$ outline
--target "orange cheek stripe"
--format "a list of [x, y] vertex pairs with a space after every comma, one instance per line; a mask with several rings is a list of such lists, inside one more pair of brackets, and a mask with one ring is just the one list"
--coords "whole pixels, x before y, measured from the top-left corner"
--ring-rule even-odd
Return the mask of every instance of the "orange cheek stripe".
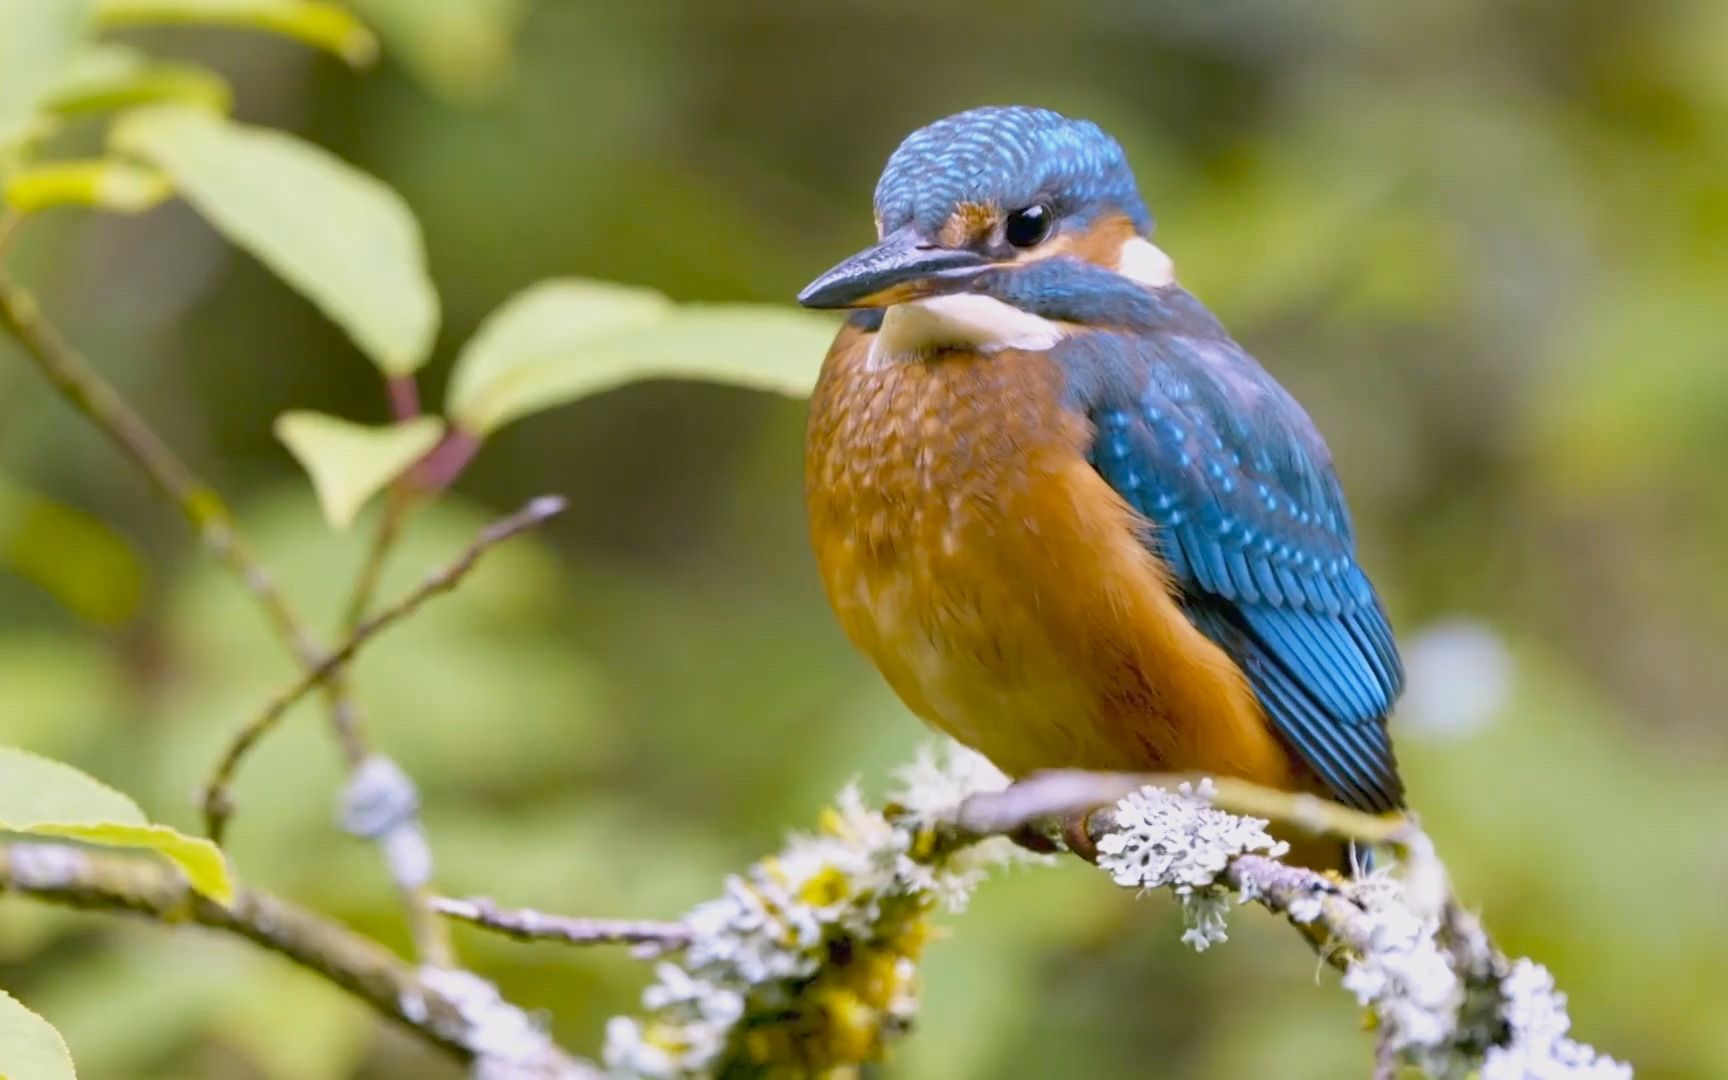
[[1103, 266], [1114, 267], [1119, 259], [1123, 244], [1136, 235], [1132, 223], [1123, 215], [1112, 215], [1096, 220], [1088, 229], [1073, 236], [1068, 249], [1069, 253], [1087, 262]]
[[1028, 264], [1051, 258], [1070, 257], [1101, 266], [1115, 268], [1121, 256], [1123, 245], [1137, 235], [1131, 221], [1123, 215], [1110, 215], [1096, 220], [1085, 230], [1064, 230], [1042, 245], [1018, 254], [1015, 261], [1022, 264]]

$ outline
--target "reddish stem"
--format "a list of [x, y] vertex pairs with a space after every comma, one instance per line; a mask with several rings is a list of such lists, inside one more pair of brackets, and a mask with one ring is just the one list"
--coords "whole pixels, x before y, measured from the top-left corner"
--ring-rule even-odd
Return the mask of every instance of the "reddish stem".
[[412, 375], [395, 375], [388, 378], [386, 382], [387, 395], [393, 417], [399, 421], [417, 417], [421, 410], [417, 383]]
[[481, 442], [476, 435], [453, 427], [414, 469], [413, 485], [422, 492], [439, 492], [448, 488], [462, 473], [480, 448]]

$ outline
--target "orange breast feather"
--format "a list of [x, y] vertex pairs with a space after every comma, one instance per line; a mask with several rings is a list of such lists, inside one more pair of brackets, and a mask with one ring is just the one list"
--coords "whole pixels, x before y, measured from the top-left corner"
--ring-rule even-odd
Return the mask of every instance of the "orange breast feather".
[[848, 326], [835, 342], [812, 402], [806, 449], [806, 494], [812, 537], [827, 594], [848, 636], [879, 668], [906, 704], [923, 719], [983, 753], [1012, 776], [1052, 767], [1207, 771], [1286, 788], [1302, 782], [1234, 663], [1191, 625], [1172, 598], [1161, 566], [1142, 542], [1147, 526], [1084, 460], [1088, 422], [1061, 407], [1062, 375], [1046, 354], [1005, 351], [987, 355], [951, 353], [920, 361], [872, 362], [869, 333]]

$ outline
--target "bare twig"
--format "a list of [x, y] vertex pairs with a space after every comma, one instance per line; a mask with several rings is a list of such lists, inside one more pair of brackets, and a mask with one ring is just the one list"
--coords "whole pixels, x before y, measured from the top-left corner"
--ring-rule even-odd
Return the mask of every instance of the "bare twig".
[[10, 209], [0, 210], [0, 259], [4, 259], [15, 240], [23, 220], [23, 216]]
[[0, 893], [12, 891], [55, 904], [97, 911], [129, 912], [164, 923], [190, 923], [246, 939], [323, 977], [472, 1067], [476, 1075], [588, 1080], [602, 1075], [594, 1065], [566, 1053], [520, 1008], [502, 999], [490, 984], [467, 972], [414, 969], [376, 942], [283, 899], [253, 890], [241, 889], [227, 908], [194, 893], [176, 871], [159, 862], [55, 844], [22, 843], [0, 844]]
[[[146, 474], [152, 484], [169, 500], [265, 612], [268, 620], [301, 667], [311, 673], [325, 659], [323, 650], [233, 524], [232, 515], [219, 495], [183, 463], [138, 413], [114, 389], [43, 317], [34, 296], [0, 273], [0, 326], [12, 334], [51, 384]], [[333, 730], [353, 776], [373, 758], [360, 725], [358, 710], [345, 686], [320, 676], [309, 684], [322, 686]], [[429, 911], [425, 883], [397, 878], [418, 949], [430, 963], [449, 964], [448, 936], [442, 923]], [[225, 817], [227, 794], [223, 789], [213, 803]], [[248, 747], [257, 739], [242, 733]], [[389, 859], [393, 873], [402, 862]]]
[[314, 663], [319, 651], [300, 618], [277, 589], [272, 578], [233, 527], [231, 514], [219, 495], [192, 472], [83, 357], [63, 341], [41, 313], [35, 298], [6, 276], [0, 274], [0, 325], [17, 339], [45, 377], [81, 412], [144, 472], [154, 486], [175, 505], [211, 551], [232, 571], [263, 609], [278, 634], [302, 663]]
[[233, 808], [229, 789], [238, 766], [253, 745], [279, 721], [296, 703], [347, 665], [364, 645], [384, 630], [413, 614], [431, 598], [454, 589], [489, 549], [550, 519], [564, 510], [566, 503], [560, 496], [544, 496], [530, 501], [521, 509], [485, 528], [470, 546], [448, 564], [427, 577], [416, 589], [358, 626], [338, 648], [314, 661], [299, 678], [272, 697], [263, 710], [236, 735], [213, 771], [202, 798], [207, 830], [212, 837], [219, 839]]
[[690, 931], [681, 923], [634, 920], [581, 918], [551, 914], [529, 909], [501, 909], [488, 898], [465, 898], [434, 897], [431, 908], [441, 914], [522, 941], [553, 941], [576, 945], [622, 944], [655, 946], [656, 951], [674, 950], [688, 943]]
[[352, 634], [365, 619], [371, 608], [390, 555], [401, 536], [414, 496], [403, 484], [391, 485], [361, 567], [356, 577], [343, 615], [342, 629], [345, 634]]
[[[345, 634], [353, 631], [369, 612], [388, 557], [401, 535], [402, 527], [415, 500], [411, 476], [414, 470], [409, 470], [410, 475], [398, 477], [389, 487], [385, 505], [363, 563], [353, 585], [343, 618], [342, 629]], [[422, 415], [418, 383], [412, 374], [391, 375], [385, 379], [385, 390], [392, 417], [400, 423]]]
[[[448, 967], [454, 963], [454, 944], [446, 923], [431, 910], [432, 855], [419, 819], [418, 795], [411, 782], [388, 759], [372, 763], [398, 777], [397, 800], [403, 813], [381, 830], [362, 834], [379, 845], [406, 905], [412, 939], [420, 956], [429, 964]], [[408, 477], [399, 475], [389, 486], [384, 509], [350, 592], [339, 631], [346, 640], [355, 637], [371, 607], [390, 556], [400, 538], [416, 496]], [[418, 386], [413, 374], [387, 377], [385, 387], [393, 418], [404, 422], [421, 414]], [[363, 796], [368, 763], [352, 766], [345, 801], [344, 821], [353, 831], [355, 799]], [[349, 667], [339, 665], [327, 675], [326, 692], [336, 700], [352, 701], [352, 682]], [[206, 809], [231, 806], [225, 795], [207, 800]], [[356, 726], [349, 717], [335, 716], [339, 732]], [[259, 732], [275, 723], [271, 720], [259, 728]], [[238, 763], [223, 762], [231, 771]]]

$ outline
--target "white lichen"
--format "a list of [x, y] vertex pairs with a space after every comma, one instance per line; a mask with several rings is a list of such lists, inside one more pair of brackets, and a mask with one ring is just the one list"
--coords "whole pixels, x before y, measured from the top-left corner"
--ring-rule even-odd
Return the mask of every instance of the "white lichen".
[[1481, 1080], [1547, 1080], [1564, 1077], [1573, 1080], [1631, 1080], [1632, 1068], [1568, 1037], [1570, 1026], [1565, 995], [1557, 990], [1553, 978], [1546, 968], [1527, 959], [1516, 960], [1500, 988], [1503, 1001], [1502, 1015], [1510, 1034], [1505, 1045], [1490, 1048], [1481, 1067]]
[[406, 887], [419, 888], [431, 880], [433, 869], [432, 852], [419, 819], [420, 797], [413, 780], [388, 756], [374, 754], [361, 763], [353, 772], [341, 795], [340, 824], [349, 834], [376, 842], [383, 851], [393, 880]]
[[[531, 1077], [571, 1076], [579, 1073], [560, 1052], [541, 1023], [524, 1010], [506, 1000], [493, 983], [467, 970], [429, 966], [419, 969], [420, 982], [425, 989], [438, 995], [460, 1017], [459, 1041], [474, 1054], [473, 1077], [477, 1080], [520, 1080]], [[418, 1021], [425, 1019], [428, 1011], [424, 1001], [403, 1002], [405, 1013]]]
[[1282, 856], [1289, 847], [1266, 832], [1267, 821], [1226, 813], [1209, 805], [1216, 792], [1210, 780], [1203, 780], [1197, 786], [1185, 783], [1172, 790], [1147, 786], [1121, 800], [1115, 807], [1115, 829], [1097, 842], [1098, 863], [1119, 886], [1141, 889], [1170, 888], [1181, 901], [1187, 927], [1182, 939], [1199, 951], [1227, 940], [1225, 917], [1229, 905], [1219, 877], [1235, 857], [1259, 852], [1274, 857]]
[[[887, 1040], [905, 1031], [915, 1016], [918, 963], [931, 911], [961, 908], [988, 869], [1025, 855], [1001, 838], [953, 848], [940, 839], [967, 796], [1001, 788], [1004, 778], [975, 755], [952, 746], [945, 754], [925, 753], [897, 775], [891, 814], [868, 807], [854, 786], [842, 791], [816, 834], [793, 837], [781, 852], [728, 879], [722, 895], [697, 907], [685, 920], [692, 937], [677, 963], [662, 963], [643, 999], [646, 1017], [614, 1019], [607, 1028], [605, 1060], [617, 1076], [682, 1078], [712, 1075], [723, 1067], [817, 1075], [881, 1058]], [[1374, 1015], [1383, 1053], [1444, 1080], [1480, 1073], [1481, 1080], [1562, 1077], [1609, 1080], [1631, 1077], [1631, 1069], [1570, 1039], [1564, 1001], [1545, 969], [1524, 960], [1508, 967], [1473, 920], [1457, 921], [1443, 867], [1419, 836], [1405, 845], [1406, 866], [1343, 880], [1260, 859], [1230, 868], [1245, 855], [1281, 858], [1289, 847], [1269, 834], [1267, 821], [1216, 810], [1212, 783], [1144, 788], [1116, 803], [1111, 828], [1097, 842], [1097, 862], [1120, 885], [1138, 890], [1169, 889], [1179, 899], [1186, 924], [1183, 941], [1200, 951], [1225, 941], [1228, 909], [1252, 901], [1331, 933], [1345, 959], [1343, 985]], [[1510, 972], [1497, 989], [1489, 972]]]
[[1383, 872], [1353, 882], [1348, 893], [1362, 911], [1351, 931], [1355, 947], [1343, 977], [1343, 986], [1377, 1016], [1383, 1046], [1434, 1075], [1447, 1075], [1465, 996], [1465, 986], [1437, 941], [1438, 918], [1413, 911], [1401, 881]]
[[1181, 903], [1186, 927], [1181, 940], [1198, 952], [1203, 952], [1213, 945], [1227, 942], [1226, 919], [1230, 906], [1229, 896], [1224, 890], [1214, 887], [1198, 889], [1182, 885], [1187, 891], [1181, 895]]
[[[1632, 1069], [1566, 1037], [1570, 1024], [1563, 998], [1546, 969], [1528, 960], [1518, 959], [1498, 985], [1499, 1010], [1466, 1025], [1468, 990], [1458, 971], [1458, 960], [1443, 948], [1439, 913], [1415, 895], [1409, 883], [1382, 872], [1350, 883], [1345, 891], [1360, 913], [1349, 928], [1354, 943], [1342, 982], [1375, 1016], [1383, 1047], [1400, 1059], [1437, 1078], [1463, 1078], [1479, 1070], [1480, 1080], [1630, 1080]], [[1468, 1048], [1495, 1039], [1479, 1062]], [[1483, 937], [1479, 948], [1491, 949]]]
[[915, 1015], [917, 966], [931, 910], [960, 908], [984, 874], [1019, 850], [998, 839], [945, 852], [934, 843], [933, 828], [970, 794], [1002, 787], [1006, 780], [977, 755], [952, 746], [944, 753], [926, 752], [899, 773], [889, 799], [899, 809], [893, 818], [868, 806], [853, 785], [842, 790], [815, 834], [794, 836], [781, 852], [728, 879], [720, 896], [696, 907], [684, 920], [692, 935], [678, 962], [663, 962], [642, 998], [647, 1017], [614, 1019], [607, 1027], [605, 1062], [617, 1075], [641, 1077], [709, 1076], [724, 1060], [813, 1068], [825, 1062], [853, 1063], [879, 1056], [885, 1039], [907, 1029]]

